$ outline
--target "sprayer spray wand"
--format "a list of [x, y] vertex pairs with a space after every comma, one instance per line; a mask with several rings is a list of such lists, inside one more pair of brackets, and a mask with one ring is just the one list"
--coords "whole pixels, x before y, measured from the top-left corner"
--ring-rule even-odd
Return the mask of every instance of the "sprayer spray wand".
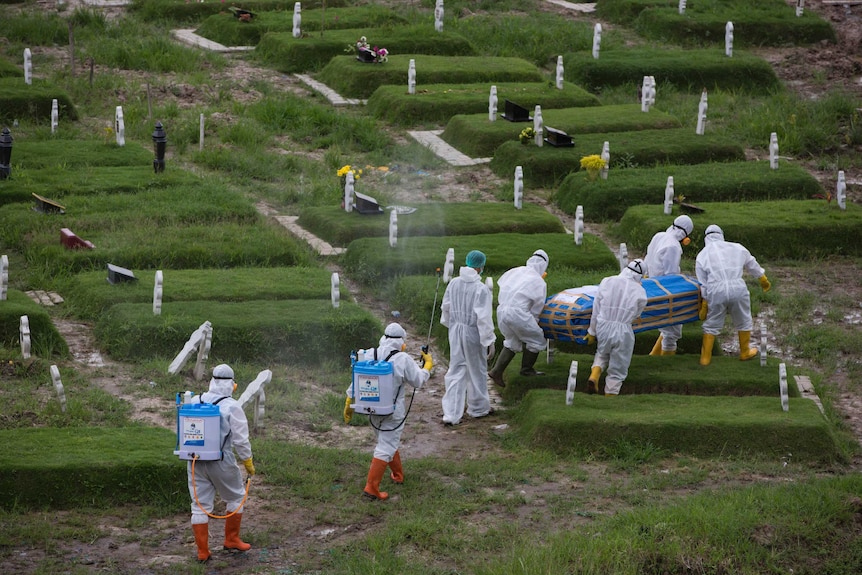
[[439, 286], [441, 277], [441, 270], [438, 266], [436, 269], [437, 282], [436, 283], [435, 292], [434, 303], [432, 307], [432, 312], [431, 319], [425, 345], [421, 347], [422, 353], [428, 353], [430, 343], [430, 339], [433, 326], [434, 316], [436, 309], [436, 304], [439, 290]]

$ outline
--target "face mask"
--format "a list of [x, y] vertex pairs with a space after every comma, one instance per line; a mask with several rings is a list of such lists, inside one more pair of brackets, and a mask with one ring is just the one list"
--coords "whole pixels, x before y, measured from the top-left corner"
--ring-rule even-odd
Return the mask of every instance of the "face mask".
[[681, 242], [682, 245], [684, 246], [688, 246], [691, 242], [691, 241], [690, 237], [686, 236]]
[[235, 382], [233, 385], [233, 391], [235, 392], [237, 388], [237, 384]]
[[403, 343], [401, 347], [401, 350], [402, 352], [406, 350], [406, 343]]
[[541, 279], [545, 279], [547, 276], [548, 275], [547, 272], [544, 272], [541, 277], [543, 278]]

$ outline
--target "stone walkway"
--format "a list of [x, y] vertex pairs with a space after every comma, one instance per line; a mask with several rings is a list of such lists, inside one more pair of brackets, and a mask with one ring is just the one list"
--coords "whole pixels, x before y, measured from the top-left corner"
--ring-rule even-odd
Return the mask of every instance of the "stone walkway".
[[368, 100], [345, 98], [324, 84], [315, 80], [309, 76], [304, 74], [293, 74], [296, 78], [328, 99], [333, 106], [360, 105], [365, 105]]
[[297, 224], [298, 216], [293, 216], [275, 215], [274, 218], [281, 225], [297, 237], [304, 240], [321, 255], [325, 256], [338, 255], [346, 252], [345, 248], [334, 247], [301, 227]]
[[171, 31], [171, 35], [176, 39], [181, 42], [188, 45], [220, 53], [246, 52], [255, 50], [255, 46], [240, 46], [228, 47], [216, 42], [207, 39], [196, 34], [194, 30], [190, 29], [176, 29]]
[[596, 8], [596, 3], [574, 3], [563, 0], [546, 0], [546, 2], [553, 4], [576, 11], [584, 13], [590, 13], [595, 12]]
[[412, 137], [419, 143], [428, 148], [438, 156], [454, 166], [471, 166], [490, 162], [492, 158], [471, 158], [448, 144], [439, 137], [443, 130], [434, 130], [432, 131], [408, 131], [408, 134]]

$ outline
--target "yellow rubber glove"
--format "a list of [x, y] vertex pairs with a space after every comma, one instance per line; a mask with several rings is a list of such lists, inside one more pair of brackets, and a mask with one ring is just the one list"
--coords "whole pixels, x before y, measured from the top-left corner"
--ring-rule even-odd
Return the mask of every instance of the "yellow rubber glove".
[[242, 462], [249, 476], [252, 476], [256, 474], [255, 469], [252, 458], [248, 458]]
[[708, 312], [708, 306], [707, 302], [704, 298], [701, 302], [699, 309], [699, 313], [698, 315], [700, 320], [702, 321], [706, 319]]
[[354, 411], [351, 407], [352, 398], [346, 397], [343, 413], [343, 417], [345, 424], [349, 424], [352, 418]]
[[759, 282], [763, 292], [768, 292], [771, 288], [771, 284], [768, 279], [766, 275], [762, 275], [759, 279]]
[[422, 369], [424, 369], [430, 372], [433, 366], [433, 360], [430, 354], [425, 352], [421, 352], [421, 358], [423, 361]]
[[596, 337], [593, 335], [589, 334], [588, 333], [586, 337], [587, 345], [591, 345], [596, 343]]

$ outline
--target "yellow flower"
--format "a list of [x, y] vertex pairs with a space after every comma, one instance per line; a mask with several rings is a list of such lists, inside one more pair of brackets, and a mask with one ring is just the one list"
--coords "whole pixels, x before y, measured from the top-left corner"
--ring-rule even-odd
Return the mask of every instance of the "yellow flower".
[[600, 155], [593, 154], [581, 158], [580, 163], [580, 167], [587, 170], [591, 171], [596, 170], [600, 170], [606, 167], [606, 162], [602, 159]]
[[346, 176], [347, 173], [351, 171], [351, 166], [349, 165], [345, 165], [337, 171], [337, 175], [338, 177], [342, 177]]

